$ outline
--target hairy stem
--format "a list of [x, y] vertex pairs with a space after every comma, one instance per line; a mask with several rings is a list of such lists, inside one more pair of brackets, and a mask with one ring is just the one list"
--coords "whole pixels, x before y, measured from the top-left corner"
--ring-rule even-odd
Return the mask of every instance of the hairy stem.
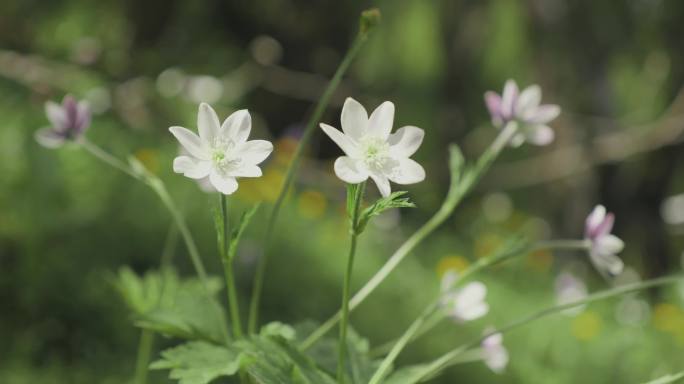
[[353, 270], [354, 259], [356, 251], [358, 234], [358, 226], [360, 209], [365, 189], [366, 182], [362, 182], [355, 190], [355, 192], [352, 209], [349, 213], [351, 218], [351, 244], [344, 278], [342, 298], [342, 316], [340, 325], [338, 347], [337, 380], [339, 384], [343, 384], [345, 380], [345, 360], [347, 352], [347, 335], [349, 312], [349, 302], [351, 278]]
[[258, 263], [253, 284], [249, 315], [248, 329], [250, 333], [254, 333], [258, 324], [259, 309], [266, 269], [271, 252], [268, 248], [279, 213], [283, 203], [294, 180], [301, 158], [315, 131], [316, 126], [329, 103], [331, 97], [351, 63], [367, 39], [368, 31], [360, 31], [336, 71], [318, 102], [307, 124], [286, 172], [284, 179], [268, 220], [264, 238], [264, 251]]
[[[472, 188], [491, 165], [504, 147], [515, 133], [517, 129], [516, 125], [510, 123], [500, 133], [489, 148], [482, 154], [472, 169], [461, 178], [455, 179], [452, 174], [452, 182], [446, 197], [442, 205], [432, 218], [431, 218], [402, 244], [379, 270], [352, 298], [348, 306], [351, 312], [359, 305], [378, 287], [412, 250], [433, 232], [448, 218], [464, 197]], [[338, 311], [303, 341], [301, 347], [307, 349], [334, 327], [341, 318], [341, 311]]]
[[140, 339], [137, 354], [135, 377], [134, 384], [145, 384], [147, 380], [148, 367], [152, 351], [154, 335], [152, 331], [146, 329], [141, 331]]

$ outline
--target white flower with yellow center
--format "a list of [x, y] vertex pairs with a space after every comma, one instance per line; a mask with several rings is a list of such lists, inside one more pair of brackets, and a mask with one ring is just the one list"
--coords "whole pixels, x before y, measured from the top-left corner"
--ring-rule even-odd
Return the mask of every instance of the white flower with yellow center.
[[359, 103], [351, 98], [347, 98], [343, 107], [341, 117], [342, 132], [332, 126], [321, 123], [321, 128], [346, 154], [335, 161], [334, 170], [339, 179], [351, 184], [358, 184], [370, 178], [374, 181], [383, 196], [389, 196], [391, 192], [390, 181], [404, 185], [417, 183], [425, 179], [425, 172], [422, 166], [408, 157], [415, 153], [422, 143], [424, 133], [422, 129], [412, 126], [404, 126], [391, 135], [395, 108], [393, 103], [387, 101], [383, 103], [368, 116], [366, 109]]
[[178, 140], [187, 154], [176, 157], [173, 164], [174, 171], [192, 179], [200, 180], [208, 177], [210, 183], [215, 189], [224, 194], [232, 194], [238, 189], [237, 177], [260, 177], [263, 173], [258, 165], [266, 159], [273, 150], [273, 145], [267, 140], [247, 140], [251, 129], [251, 117], [247, 110], [240, 110], [233, 113], [221, 124], [214, 110], [207, 103], [202, 103], [199, 107], [197, 124], [199, 135], [183, 127], [173, 126], [169, 130]]

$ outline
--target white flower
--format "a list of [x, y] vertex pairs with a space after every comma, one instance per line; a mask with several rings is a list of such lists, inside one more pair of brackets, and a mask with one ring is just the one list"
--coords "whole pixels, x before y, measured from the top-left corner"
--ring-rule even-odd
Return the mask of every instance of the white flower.
[[[490, 369], [496, 373], [502, 373], [509, 361], [509, 356], [506, 349], [503, 345], [503, 338], [501, 333], [494, 333], [483, 340], [481, 344], [484, 362]], [[492, 333], [491, 329], [485, 331], [486, 334]]]
[[84, 101], [77, 101], [72, 95], [66, 95], [63, 100], [61, 105], [51, 101], [46, 102], [45, 107], [46, 115], [52, 126], [38, 130], [35, 134], [36, 141], [43, 146], [49, 148], [58, 148], [68, 141], [75, 141], [83, 134], [90, 124], [91, 118], [91, 112], [88, 103]]
[[176, 126], [170, 127], [170, 131], [178, 140], [188, 154], [176, 157], [173, 164], [174, 171], [192, 179], [201, 180], [208, 177], [211, 184], [215, 189], [224, 194], [233, 194], [238, 188], [237, 177], [260, 177], [262, 172], [258, 164], [265, 160], [273, 150], [273, 146], [269, 141], [261, 140], [247, 140], [251, 129], [251, 117], [247, 110], [240, 110], [231, 114], [221, 125], [214, 110], [206, 102], [199, 105], [198, 124], [199, 136], [185, 128]]
[[449, 316], [459, 322], [471, 321], [482, 317], [488, 313], [489, 307], [485, 300], [487, 290], [485, 285], [480, 282], [471, 282], [459, 289], [454, 289], [453, 286], [459, 277], [455, 271], [447, 271], [442, 278], [442, 291], [441, 304]]
[[492, 118], [492, 122], [496, 127], [501, 128], [510, 123], [518, 125], [518, 132], [511, 140], [511, 145], [518, 146], [524, 142], [528, 142], [537, 145], [546, 145], [552, 142], [555, 135], [553, 130], [547, 125], [560, 114], [560, 107], [556, 105], [540, 105], [541, 99], [541, 88], [537, 85], [530, 86], [519, 92], [518, 87], [514, 80], [507, 80], [501, 96], [492, 91], [485, 92], [485, 102]]
[[606, 212], [606, 208], [601, 205], [597, 205], [586, 220], [585, 227], [585, 239], [589, 241], [589, 253], [590, 259], [599, 272], [612, 276], [616, 276], [622, 272], [624, 265], [622, 261], [616, 254], [622, 251], [624, 247], [623, 241], [611, 233], [614, 223], [614, 214]]
[[417, 183], [425, 179], [425, 172], [422, 166], [408, 157], [415, 153], [421, 144], [424, 136], [424, 130], [413, 126], [404, 126], [391, 135], [395, 108], [393, 103], [387, 101], [381, 104], [369, 117], [364, 107], [352, 98], [347, 98], [343, 107], [341, 117], [341, 124], [343, 133], [331, 126], [321, 123], [321, 128], [346, 154], [335, 161], [334, 170], [339, 179], [351, 184], [358, 184], [371, 177], [384, 197], [388, 196], [391, 192], [390, 181], [403, 185]]
[[[582, 300], [587, 297], [588, 291], [584, 282], [569, 272], [562, 272], [557, 278], [555, 284], [556, 300], [559, 305], [568, 304]], [[572, 315], [576, 315], [580, 313], [584, 310], [585, 306], [577, 306], [579, 307], [570, 308], [562, 312], [563, 314]]]

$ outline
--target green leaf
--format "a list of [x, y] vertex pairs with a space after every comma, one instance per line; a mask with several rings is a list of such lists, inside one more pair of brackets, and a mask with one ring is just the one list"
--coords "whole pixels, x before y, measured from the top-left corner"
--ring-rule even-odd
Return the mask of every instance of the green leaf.
[[267, 324], [261, 328], [260, 335], [268, 337], [280, 337], [286, 340], [295, 340], [296, 335], [296, 331], [292, 326], [279, 322], [272, 322]]
[[223, 341], [222, 320], [216, 316], [215, 307], [220, 305], [214, 297], [222, 287], [222, 283], [220, 279], [213, 277], [208, 279], [208, 289], [212, 299], [208, 299], [201, 281], [195, 278], [181, 280], [176, 272], [170, 268], [165, 269], [160, 272], [152, 271], [141, 277], [136, 274], [129, 267], [124, 267], [119, 270], [117, 278], [114, 283], [133, 315], [137, 326], [166, 335], [189, 339], [198, 339], [212, 341]]
[[224, 376], [231, 376], [237, 373], [243, 361], [243, 355], [239, 352], [224, 346], [219, 346], [200, 341], [194, 341], [185, 343], [173, 348], [161, 352], [161, 359], [154, 362], [150, 365], [150, 369], [170, 369], [169, 378], [177, 380], [182, 384], [206, 384], [217, 378]]
[[414, 384], [420, 382], [424, 377], [429, 364], [422, 364], [420, 365], [416, 365], [404, 367], [396, 371], [387, 378], [383, 383], [386, 384]]
[[257, 203], [249, 209], [243, 213], [241, 217], [237, 227], [232, 231], [229, 246], [228, 252], [228, 256], [229, 260], [233, 260], [236, 254], [239, 241], [244, 231], [248, 225], [254, 215], [258, 210], [260, 206], [260, 203]]
[[449, 167], [451, 175], [451, 181], [452, 185], [459, 183], [461, 180], [463, 171], [465, 164], [465, 159], [459, 147], [455, 144], [451, 144], [449, 147], [450, 158], [449, 161]]
[[248, 359], [244, 367], [256, 382], [260, 384], [280, 384], [284, 383], [305, 384], [334, 384], [335, 382], [330, 375], [320, 370], [314, 361], [303, 353], [289, 341], [281, 337], [254, 336], [248, 340], [244, 340], [236, 343]]
[[347, 188], [346, 211], [349, 219], [352, 219], [354, 212], [354, 199], [360, 186], [360, 184], [347, 184]]
[[403, 197], [409, 192], [403, 191], [398, 191], [390, 194], [389, 196], [378, 199], [375, 203], [363, 210], [359, 218], [359, 222], [357, 228], [357, 233], [362, 233], [371, 218], [378, 215], [387, 210], [394, 208], [414, 208], [415, 204], [411, 202], [407, 197]]

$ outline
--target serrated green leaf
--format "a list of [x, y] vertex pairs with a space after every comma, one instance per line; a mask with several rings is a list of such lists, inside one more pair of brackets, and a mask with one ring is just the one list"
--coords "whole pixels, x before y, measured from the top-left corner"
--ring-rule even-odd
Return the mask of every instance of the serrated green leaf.
[[233, 260], [236, 254], [238, 244], [243, 233], [246, 228], [254, 215], [258, 210], [260, 206], [260, 203], [257, 203], [249, 209], [243, 213], [241, 217], [237, 227], [232, 231], [231, 236], [228, 252], [228, 256], [229, 260]]
[[219, 346], [200, 341], [192, 341], [161, 352], [161, 359], [154, 362], [150, 365], [150, 369], [170, 369], [169, 378], [178, 380], [180, 384], [206, 384], [219, 377], [236, 375], [243, 361], [243, 356], [239, 351], [223, 346]]
[[357, 233], [362, 233], [371, 218], [376, 216], [387, 210], [395, 208], [414, 208], [415, 204], [410, 201], [407, 197], [403, 197], [409, 192], [403, 191], [398, 191], [390, 194], [389, 196], [378, 199], [375, 203], [363, 210], [360, 215], [358, 225], [356, 229]]
[[128, 267], [125, 266], [120, 268], [117, 276], [114, 281], [114, 286], [121, 295], [129, 309], [135, 314], [139, 315], [147, 312], [157, 307], [167, 305], [171, 302], [180, 282], [177, 274], [172, 268], [166, 268], [159, 271], [152, 271], [148, 272], [142, 277], [139, 276]]

